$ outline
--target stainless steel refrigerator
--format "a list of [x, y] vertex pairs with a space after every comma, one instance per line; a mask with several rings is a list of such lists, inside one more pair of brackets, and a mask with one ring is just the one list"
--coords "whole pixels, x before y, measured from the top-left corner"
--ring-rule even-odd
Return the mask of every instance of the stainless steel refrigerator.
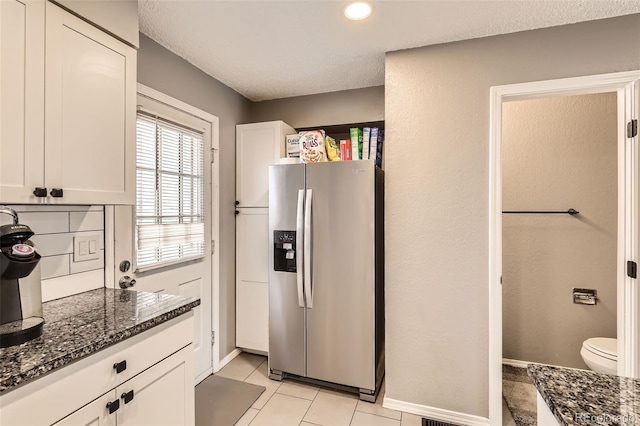
[[369, 160], [269, 166], [269, 227], [270, 231], [269, 312], [269, 358], [270, 378], [278, 380], [288, 376], [359, 392], [362, 400], [374, 401], [384, 374], [384, 243], [383, 237], [384, 173]]

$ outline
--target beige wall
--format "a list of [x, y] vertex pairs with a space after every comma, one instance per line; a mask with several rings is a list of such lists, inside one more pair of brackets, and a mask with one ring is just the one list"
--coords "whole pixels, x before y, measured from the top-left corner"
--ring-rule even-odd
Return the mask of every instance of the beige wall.
[[218, 247], [220, 254], [220, 324], [221, 328], [220, 345], [220, 357], [222, 358], [235, 349], [235, 168], [235, 124], [250, 122], [250, 101], [172, 53], [141, 33], [138, 55], [138, 82], [148, 86], [219, 117], [220, 163], [220, 241]]
[[251, 121], [255, 122], [281, 120], [295, 128], [335, 125], [384, 120], [384, 86], [350, 90], [313, 95], [286, 98], [275, 100], [252, 103]]
[[640, 14], [629, 16], [388, 53], [386, 59], [385, 112], [386, 251], [386, 398], [488, 418], [489, 375], [488, 370], [489, 309], [488, 280], [488, 239], [489, 89], [496, 85], [640, 69]]
[[[512, 359], [578, 368], [587, 368], [580, 355], [581, 343], [589, 337], [616, 337], [617, 171], [617, 101], [615, 92], [600, 94], [547, 98], [504, 103], [502, 146], [503, 210], [566, 210], [574, 207], [581, 215], [531, 215], [503, 214], [503, 357]], [[597, 289], [599, 300], [596, 306], [572, 304], [573, 287]]]

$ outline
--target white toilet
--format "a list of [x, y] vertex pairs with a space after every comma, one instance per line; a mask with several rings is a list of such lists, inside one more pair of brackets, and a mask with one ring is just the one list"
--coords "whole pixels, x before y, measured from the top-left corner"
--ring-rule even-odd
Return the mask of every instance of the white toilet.
[[580, 353], [584, 361], [591, 370], [601, 373], [615, 375], [617, 374], [617, 339], [613, 338], [608, 338], [597, 337], [588, 339], [583, 342], [582, 348]]

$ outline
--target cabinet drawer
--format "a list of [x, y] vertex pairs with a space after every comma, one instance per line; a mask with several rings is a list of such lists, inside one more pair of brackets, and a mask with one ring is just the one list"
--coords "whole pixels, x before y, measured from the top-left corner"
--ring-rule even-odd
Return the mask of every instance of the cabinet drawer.
[[[2, 411], [2, 424], [17, 425], [51, 424], [83, 406], [191, 343], [193, 339], [193, 313], [190, 312], [80, 360], [24, 385], [0, 397], [0, 407]], [[126, 361], [126, 369], [119, 373], [115, 371], [114, 364]]]

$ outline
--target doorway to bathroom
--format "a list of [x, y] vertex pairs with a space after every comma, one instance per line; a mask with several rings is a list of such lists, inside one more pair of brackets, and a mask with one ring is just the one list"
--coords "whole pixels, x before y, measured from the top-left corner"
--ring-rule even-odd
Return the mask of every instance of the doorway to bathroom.
[[[502, 358], [515, 365], [534, 362], [586, 369], [580, 354], [581, 343], [588, 338], [598, 336], [617, 337], [618, 374], [639, 377], [638, 324], [640, 300], [636, 279], [627, 275], [627, 261], [638, 262], [638, 138], [633, 131], [633, 119], [637, 119], [640, 81], [640, 71], [491, 87], [490, 181], [490, 424], [502, 424]], [[588, 290], [597, 290], [596, 305], [573, 304], [574, 292], [579, 300], [590, 301]]]

